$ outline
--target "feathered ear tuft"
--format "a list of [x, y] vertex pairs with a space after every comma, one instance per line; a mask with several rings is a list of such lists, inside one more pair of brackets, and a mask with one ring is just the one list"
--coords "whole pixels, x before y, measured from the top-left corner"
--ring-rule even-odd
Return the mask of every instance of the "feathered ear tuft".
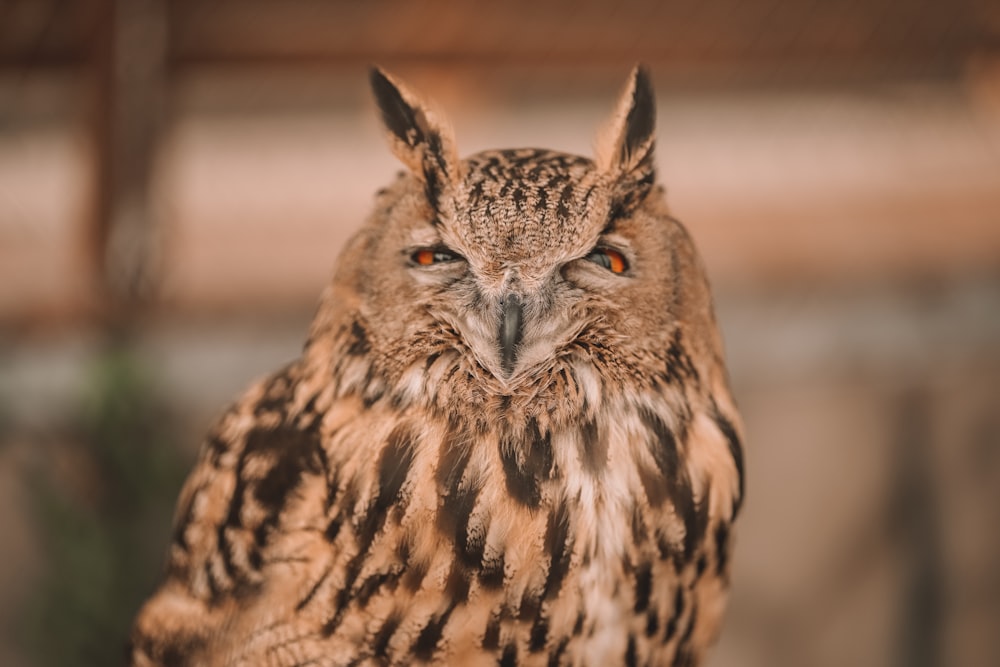
[[648, 72], [644, 66], [638, 64], [633, 70], [612, 115], [599, 132], [596, 143], [596, 163], [600, 169], [630, 180], [653, 180], [655, 169], [653, 154], [655, 141], [655, 97]]
[[370, 69], [370, 83], [393, 153], [424, 182], [428, 198], [432, 206], [436, 208], [441, 192], [447, 184], [457, 181], [459, 163], [452, 131], [447, 122], [443, 120], [423, 101], [395, 79], [377, 67]]

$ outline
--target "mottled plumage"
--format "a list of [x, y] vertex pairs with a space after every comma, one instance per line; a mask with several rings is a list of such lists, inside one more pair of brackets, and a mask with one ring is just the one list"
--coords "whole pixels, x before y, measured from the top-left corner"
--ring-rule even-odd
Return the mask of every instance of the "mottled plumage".
[[743, 494], [740, 424], [729, 390], [708, 284], [690, 237], [668, 211], [654, 176], [654, 99], [646, 72], [636, 69], [599, 141], [596, 160], [543, 150], [486, 151], [460, 161], [448, 125], [400, 83], [375, 69], [371, 81], [392, 149], [409, 170], [377, 196], [374, 213], [341, 254], [336, 276], [323, 298], [301, 358], [249, 390], [216, 424], [180, 497], [165, 582], [138, 614], [132, 638], [133, 665], [566, 665], [697, 665], [718, 630], [728, 586], [730, 530]]

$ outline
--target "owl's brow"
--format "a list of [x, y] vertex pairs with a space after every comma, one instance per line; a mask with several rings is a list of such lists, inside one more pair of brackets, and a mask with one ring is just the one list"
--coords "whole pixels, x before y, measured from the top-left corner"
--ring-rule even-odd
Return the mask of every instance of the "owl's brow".
[[616, 224], [619, 218], [613, 215], [609, 215], [604, 227], [602, 229], [599, 234], [599, 236], [605, 236], [614, 233], [616, 230]]

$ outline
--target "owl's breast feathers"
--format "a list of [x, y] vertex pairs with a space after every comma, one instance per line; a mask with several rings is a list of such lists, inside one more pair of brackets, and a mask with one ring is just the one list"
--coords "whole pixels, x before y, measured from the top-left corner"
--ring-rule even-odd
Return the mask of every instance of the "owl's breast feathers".
[[388, 376], [371, 363], [363, 324], [357, 319], [297, 363], [256, 386], [217, 423], [180, 498], [165, 583], [141, 611], [133, 635], [134, 665], [289, 665], [408, 664], [426, 661], [466, 665], [695, 664], [716, 631], [727, 588], [730, 527], [742, 496], [742, 460], [738, 422], [727, 392], [697, 368], [678, 340], [639, 391], [628, 391], [594, 367], [593, 351], [580, 350], [553, 367], [545, 384], [512, 396], [480, 390], [466, 359], [443, 350]]

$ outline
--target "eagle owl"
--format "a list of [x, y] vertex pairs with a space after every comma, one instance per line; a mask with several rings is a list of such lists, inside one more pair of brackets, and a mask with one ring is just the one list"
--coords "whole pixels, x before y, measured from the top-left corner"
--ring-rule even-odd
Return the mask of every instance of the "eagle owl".
[[132, 665], [572, 665], [698, 665], [718, 629], [728, 586], [731, 526], [743, 498], [741, 426], [730, 392], [707, 279], [689, 234], [670, 214], [654, 171], [654, 97], [647, 72], [635, 68], [610, 119], [599, 135], [594, 159], [540, 149], [492, 150], [459, 159], [451, 130], [443, 117], [395, 78], [375, 68], [370, 80], [391, 149], [407, 168], [376, 197], [373, 214], [342, 252], [299, 359], [251, 388], [214, 425], [179, 499], [165, 580], [139, 612], [131, 636]]

